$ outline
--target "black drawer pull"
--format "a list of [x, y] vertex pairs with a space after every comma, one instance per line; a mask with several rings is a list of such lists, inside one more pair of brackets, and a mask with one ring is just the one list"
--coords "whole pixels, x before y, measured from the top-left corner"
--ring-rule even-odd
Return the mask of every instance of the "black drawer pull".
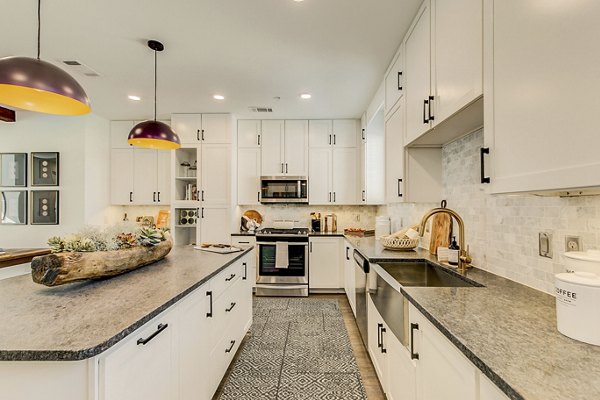
[[397, 87], [400, 92], [402, 90], [401, 81], [402, 73], [403, 72], [399, 71], [397, 77]]
[[205, 295], [210, 297], [210, 306], [209, 310], [211, 310], [206, 314], [207, 318], [212, 318], [213, 316], [213, 295], [212, 291], [207, 291]]
[[243, 275], [242, 280], [247, 280], [247, 262], [245, 262], [243, 263], [244, 269], [244, 277]]
[[229, 278], [226, 278], [225, 281], [230, 281], [234, 279], [236, 275], [237, 274], [234, 274], [232, 273]]
[[149, 342], [168, 327], [168, 324], [159, 324], [156, 331], [146, 338], [139, 338], [137, 341], [137, 345], [145, 345]]
[[414, 352], [414, 331], [419, 329], [419, 325], [416, 323], [411, 323], [410, 328], [411, 328], [410, 341], [410, 347], [411, 359], [419, 359], [419, 354]]
[[485, 155], [490, 153], [490, 149], [486, 147], [482, 147], [481, 149], [480, 147], [480, 161], [481, 183], [484, 184], [489, 184], [491, 180], [490, 177], [486, 177], [485, 170]]
[[383, 327], [383, 324], [379, 323], [377, 324], [378, 328], [378, 338], [377, 336], [378, 344], [378, 348], [382, 348], [382, 336], [381, 332]]
[[248, 241], [240, 241], [237, 243], [242, 244], [250, 244], [250, 242]]
[[350, 247], [346, 246], [346, 260], [350, 260], [349, 255], [349, 248]]
[[398, 179], [398, 197], [403, 197], [403, 195], [401, 189], [401, 185], [403, 181], [403, 179]]
[[236, 305], [236, 303], [234, 302], [232, 302], [230, 307], [225, 309], [226, 312], [231, 312]]
[[235, 340], [232, 340], [230, 343], [230, 347], [224, 351], [226, 352], [224, 353], [230, 353], [235, 345]]
[[386, 332], [386, 328], [382, 327], [381, 330], [381, 353], [387, 353], [387, 350], [384, 345], [384, 333]]

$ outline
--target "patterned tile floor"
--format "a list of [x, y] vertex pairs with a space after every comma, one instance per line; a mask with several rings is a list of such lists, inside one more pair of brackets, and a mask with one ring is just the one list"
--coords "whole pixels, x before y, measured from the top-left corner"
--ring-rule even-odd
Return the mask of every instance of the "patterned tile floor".
[[[376, 377], [358, 334], [358, 330], [352, 318], [352, 313], [345, 296], [321, 296], [306, 298], [271, 298], [259, 297], [254, 299], [254, 321], [251, 329], [214, 398], [221, 400], [298, 400], [302, 399], [361, 400], [384, 399]], [[355, 357], [357, 346], [360, 353]]]

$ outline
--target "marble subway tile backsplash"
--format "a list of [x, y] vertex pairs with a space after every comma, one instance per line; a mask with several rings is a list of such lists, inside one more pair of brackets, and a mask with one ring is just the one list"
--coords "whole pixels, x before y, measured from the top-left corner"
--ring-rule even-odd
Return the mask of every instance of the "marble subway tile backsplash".
[[[485, 192], [486, 186], [479, 183], [479, 148], [483, 146], [483, 131], [478, 131], [443, 147], [443, 192], [449, 208], [455, 209], [465, 219], [466, 239], [473, 257], [473, 264], [481, 268], [534, 288], [550, 293], [554, 291], [554, 274], [566, 270], [562, 255], [565, 247], [565, 235], [581, 236], [583, 250], [600, 247], [600, 196], [590, 196], [569, 198], [543, 197], [532, 195], [490, 195]], [[393, 225], [402, 222], [406, 224], [418, 221], [425, 212], [438, 204], [399, 204], [380, 207], [378, 215], [391, 215]], [[538, 232], [552, 233], [553, 258], [545, 258], [538, 255]]]

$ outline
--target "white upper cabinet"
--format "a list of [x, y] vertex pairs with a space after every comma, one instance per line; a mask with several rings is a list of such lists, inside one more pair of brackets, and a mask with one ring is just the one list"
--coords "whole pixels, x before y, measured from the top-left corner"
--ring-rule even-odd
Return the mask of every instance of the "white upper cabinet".
[[284, 120], [263, 120], [262, 123], [261, 155], [262, 159], [262, 163], [261, 174], [264, 176], [275, 176], [284, 174], [284, 162], [283, 160]]
[[393, 112], [385, 122], [385, 147], [386, 153], [385, 157], [386, 167], [386, 203], [399, 203], [404, 202], [404, 116], [405, 111], [402, 102], [400, 106]]
[[171, 121], [171, 125], [173, 129], [179, 136], [182, 144], [197, 144], [201, 143], [216, 144], [226, 144], [231, 143], [231, 116], [228, 114], [172, 114]]
[[156, 188], [157, 192], [156, 201], [157, 204], [170, 204], [171, 200], [171, 152], [169, 151], [157, 150], [157, 184]]
[[261, 120], [238, 120], [238, 148], [260, 148], [261, 142]]
[[231, 211], [229, 206], [203, 206], [200, 211], [200, 216], [201, 220], [200, 225], [201, 232], [200, 236], [203, 243], [212, 243], [223, 244], [230, 243], [231, 237], [230, 225]]
[[134, 154], [134, 178], [133, 182], [134, 192], [134, 204], [154, 204], [157, 200], [157, 175], [158, 165], [157, 150], [145, 149], [139, 149], [137, 148], [133, 150]]
[[600, 55], [594, 41], [600, 33], [598, 18], [600, 14], [600, 1], [558, 2], [551, 7], [534, 0], [516, 1], [486, 1], [486, 22], [485, 45], [486, 51], [485, 136], [493, 161], [490, 174], [493, 193], [554, 190], [600, 186], [600, 136], [593, 120], [600, 107], [598, 70]]
[[332, 151], [327, 148], [311, 148], [310, 152], [309, 187], [309, 203], [312, 205], [317, 205], [330, 204], [332, 200]]
[[260, 204], [261, 164], [261, 152], [260, 148], [240, 148], [238, 151], [238, 161], [237, 166], [238, 170], [237, 177], [237, 187], [238, 205], [253, 205]]
[[409, 143], [430, 129], [430, 97], [432, 97], [431, 86], [431, 7], [430, 0], [425, 0], [420, 8], [414, 21], [406, 36], [405, 43], [406, 101], [406, 142]]
[[207, 204], [229, 204], [231, 200], [231, 145], [221, 144], [206, 144], [202, 146], [201, 161], [201, 193], [200, 200]]
[[333, 124], [331, 120], [309, 120], [309, 144], [311, 148], [329, 148], [332, 144], [332, 136]]
[[336, 148], [333, 150], [332, 167], [332, 204], [349, 205], [360, 203], [358, 194], [359, 190], [358, 183], [359, 179], [358, 172], [359, 163], [358, 162], [358, 152], [356, 148]]
[[360, 120], [351, 119], [349, 120], [333, 120], [333, 136], [332, 145], [335, 147], [339, 147], [356, 148], [358, 145], [359, 134], [360, 128]]
[[112, 149], [111, 152], [110, 177], [111, 176], [110, 187], [111, 205], [126, 205], [133, 204], [133, 200], [134, 164], [134, 160], [133, 149]]
[[115, 149], [117, 148], [126, 149], [133, 147], [128, 142], [128, 136], [134, 125], [134, 121], [111, 121], [110, 126], [110, 132], [111, 148]]
[[404, 49], [403, 45], [401, 45], [392, 64], [387, 72], [385, 79], [385, 114], [388, 114], [392, 110], [404, 93], [404, 54], [403, 56]]
[[284, 152], [285, 174], [292, 176], [308, 176], [308, 120], [286, 120], [284, 124]]

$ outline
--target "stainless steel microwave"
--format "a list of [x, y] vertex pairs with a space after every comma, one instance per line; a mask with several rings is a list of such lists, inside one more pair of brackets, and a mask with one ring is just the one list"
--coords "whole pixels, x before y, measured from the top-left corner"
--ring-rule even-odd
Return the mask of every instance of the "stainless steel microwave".
[[261, 203], [308, 203], [308, 181], [307, 177], [295, 176], [263, 176], [261, 179]]

